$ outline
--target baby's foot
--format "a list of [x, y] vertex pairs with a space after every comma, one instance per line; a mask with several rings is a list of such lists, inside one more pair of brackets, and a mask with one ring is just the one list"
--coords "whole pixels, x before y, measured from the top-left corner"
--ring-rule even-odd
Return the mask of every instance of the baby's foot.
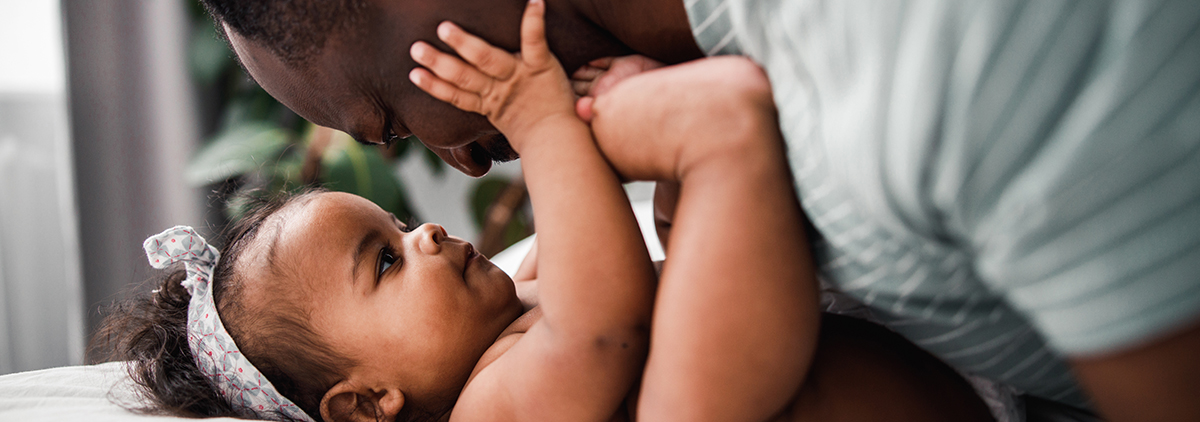
[[580, 98], [576, 102], [576, 113], [583, 120], [590, 123], [593, 116], [592, 107], [595, 97], [601, 95], [626, 78], [647, 71], [663, 67], [662, 63], [641, 55], [632, 55], [619, 57], [607, 57], [594, 60], [577, 70], [571, 77], [572, 88]]

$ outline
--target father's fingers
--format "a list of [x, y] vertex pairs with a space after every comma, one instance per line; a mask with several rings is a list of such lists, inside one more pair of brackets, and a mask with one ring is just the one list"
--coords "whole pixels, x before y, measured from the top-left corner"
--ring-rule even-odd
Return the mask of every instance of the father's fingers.
[[423, 68], [414, 68], [409, 75], [410, 80], [418, 87], [435, 98], [448, 103], [462, 110], [477, 113], [482, 113], [482, 101], [479, 95], [462, 90], [439, 78]]
[[467, 62], [473, 65], [482, 72], [494, 78], [503, 80], [510, 78], [515, 68], [515, 60], [511, 54], [493, 46], [487, 42], [467, 32], [449, 21], [445, 21], [438, 25], [437, 32], [439, 38], [450, 46]]
[[415, 61], [429, 70], [439, 78], [460, 88], [469, 91], [479, 93], [487, 89], [493, 79], [479, 71], [475, 67], [468, 64], [451, 55], [444, 53], [421, 41], [417, 41], [411, 46], [410, 53]]
[[529, 0], [523, 16], [521, 27], [521, 51], [522, 59], [527, 63], [539, 65], [549, 62], [552, 57], [547, 44], [544, 31], [544, 21], [545, 5], [544, 0]]

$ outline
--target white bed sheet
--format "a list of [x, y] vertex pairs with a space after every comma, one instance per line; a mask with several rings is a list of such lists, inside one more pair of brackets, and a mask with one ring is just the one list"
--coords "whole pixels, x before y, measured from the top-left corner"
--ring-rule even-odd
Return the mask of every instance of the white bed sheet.
[[[178, 422], [184, 418], [138, 414], [128, 410], [118, 403], [134, 404], [139, 402], [130, 388], [131, 382], [126, 373], [123, 361], [96, 365], [60, 367], [0, 376], [0, 421], [47, 422], [62, 421], [117, 422]], [[231, 418], [210, 418], [209, 421], [238, 421]]]

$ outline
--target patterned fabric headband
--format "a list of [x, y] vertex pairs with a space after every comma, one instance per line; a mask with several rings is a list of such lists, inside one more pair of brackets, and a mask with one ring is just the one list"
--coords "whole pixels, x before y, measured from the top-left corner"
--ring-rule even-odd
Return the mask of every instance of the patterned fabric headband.
[[176, 226], [149, 238], [142, 244], [152, 267], [163, 269], [174, 263], [183, 262], [187, 271], [186, 279], [181, 283], [191, 294], [188, 310], [187, 330], [189, 347], [194, 356], [197, 367], [215, 384], [222, 395], [238, 409], [250, 412], [262, 419], [279, 419], [281, 415], [300, 421], [314, 422], [305, 412], [278, 392], [268, 380], [243, 356], [218, 317], [211, 287], [211, 279], [220, 254], [189, 226]]

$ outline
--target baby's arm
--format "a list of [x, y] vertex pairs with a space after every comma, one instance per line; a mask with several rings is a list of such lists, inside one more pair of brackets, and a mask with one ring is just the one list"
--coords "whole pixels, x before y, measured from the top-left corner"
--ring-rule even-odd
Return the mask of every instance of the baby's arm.
[[439, 37], [458, 52], [468, 64], [422, 43], [413, 45], [413, 58], [428, 69], [416, 69], [410, 77], [425, 91], [460, 108], [486, 115], [522, 156], [522, 165], [534, 208], [539, 232], [537, 267], [542, 318], [495, 362], [487, 366], [466, 386], [451, 416], [457, 420], [598, 420], [612, 417], [638, 376], [646, 353], [655, 274], [625, 194], [591, 137], [590, 129], [574, 115], [572, 92], [562, 69], [545, 45], [542, 18], [545, 6], [537, 0], [530, 2], [522, 26], [522, 49], [518, 55], [508, 54], [446, 22], [438, 28]]
[[717, 58], [643, 73], [629, 78], [595, 99], [592, 127], [598, 143], [615, 168], [627, 178], [679, 182], [678, 200], [668, 241], [669, 247], [655, 306], [650, 354], [639, 399], [639, 420], [764, 421], [781, 412], [799, 389], [815, 349], [818, 331], [817, 288], [799, 207], [792, 185], [769, 87], [761, 69], [742, 58]]

